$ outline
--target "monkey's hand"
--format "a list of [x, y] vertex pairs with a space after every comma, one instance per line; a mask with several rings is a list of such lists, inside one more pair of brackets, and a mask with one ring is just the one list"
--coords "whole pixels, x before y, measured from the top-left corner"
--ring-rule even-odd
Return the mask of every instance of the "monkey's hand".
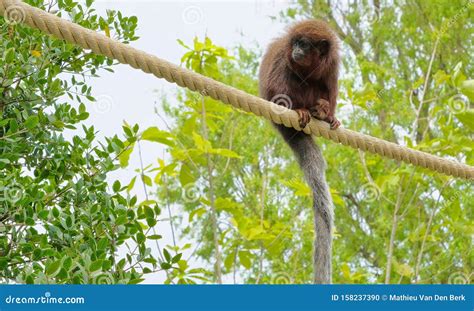
[[301, 128], [301, 129], [305, 128], [308, 123], [309, 123], [311, 119], [311, 115], [309, 110], [305, 108], [294, 109], [298, 113], [299, 119], [299, 125]]
[[324, 120], [330, 124], [330, 129], [332, 129], [333, 130], [338, 128], [341, 124], [341, 123], [336, 117], [332, 116], [329, 116]]
[[310, 114], [315, 118], [321, 120], [326, 120], [329, 115], [330, 111], [330, 104], [327, 100], [323, 99], [319, 99], [315, 105], [309, 108]]

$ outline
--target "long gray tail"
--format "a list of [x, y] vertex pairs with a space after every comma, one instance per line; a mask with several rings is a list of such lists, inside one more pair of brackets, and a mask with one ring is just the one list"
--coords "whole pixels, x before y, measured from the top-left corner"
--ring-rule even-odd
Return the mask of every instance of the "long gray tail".
[[332, 270], [331, 266], [332, 244], [333, 211], [332, 202], [325, 176], [325, 172], [326, 164], [321, 151], [311, 136], [291, 128], [274, 124], [293, 151], [304, 174], [306, 180], [313, 192], [313, 201], [315, 224], [315, 230], [316, 236], [314, 244], [314, 282], [318, 284], [328, 284], [332, 282]]

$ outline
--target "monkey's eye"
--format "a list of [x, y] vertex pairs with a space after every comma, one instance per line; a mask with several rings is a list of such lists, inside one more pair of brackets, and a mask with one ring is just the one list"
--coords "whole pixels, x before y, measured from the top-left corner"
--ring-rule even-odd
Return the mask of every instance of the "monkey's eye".
[[297, 42], [298, 47], [299, 47], [304, 50], [308, 49], [309, 47], [309, 43], [303, 40], [301, 40]]

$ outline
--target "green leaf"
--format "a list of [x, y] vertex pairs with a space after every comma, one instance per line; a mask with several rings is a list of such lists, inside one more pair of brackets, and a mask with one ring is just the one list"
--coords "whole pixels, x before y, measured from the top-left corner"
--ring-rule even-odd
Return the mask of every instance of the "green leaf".
[[33, 251], [33, 260], [37, 261], [41, 259], [42, 251], [40, 249], [36, 248]]
[[112, 266], [112, 262], [109, 260], [103, 260], [102, 270], [105, 271], [106, 271], [110, 270]]
[[462, 82], [460, 88], [463, 94], [467, 96], [468, 97], [470, 101], [474, 101], [474, 80], [466, 80]]
[[136, 177], [137, 176], [133, 177], [129, 184], [127, 186], [127, 192], [129, 193], [133, 188], [136, 181]]
[[134, 143], [131, 143], [119, 156], [119, 162], [121, 167], [124, 168], [128, 166], [131, 153], [133, 152], [134, 147]]
[[46, 275], [52, 276], [54, 274], [58, 271], [61, 265], [61, 260], [57, 260], [53, 262], [46, 265], [45, 271]]
[[24, 124], [26, 128], [30, 130], [37, 126], [39, 122], [39, 120], [38, 116], [34, 115], [33, 115], [29, 117], [25, 120]]
[[15, 57], [15, 50], [12, 48], [8, 48], [4, 53], [4, 62], [7, 63], [12, 63], [14, 61]]
[[97, 260], [93, 262], [90, 266], [89, 271], [92, 272], [96, 271], [102, 268], [103, 260]]
[[115, 222], [116, 226], [126, 224], [128, 220], [126, 215], [122, 215], [118, 217], [117, 218]]
[[176, 255], [172, 258], [171, 262], [172, 260], [172, 263], [178, 263], [180, 260], [182, 256], [182, 253], [180, 253]]
[[460, 113], [455, 114], [456, 118], [462, 123], [471, 130], [474, 131], [474, 109], [470, 109], [470, 110]]
[[97, 244], [97, 249], [100, 250], [105, 250], [109, 244], [110, 243], [108, 239], [106, 238], [102, 238], [102, 240], [101, 238]]
[[202, 151], [207, 152], [208, 152], [208, 150], [212, 149], [212, 146], [210, 142], [206, 140], [200, 135], [195, 132], [193, 132], [193, 138], [196, 148]]
[[191, 51], [191, 48], [187, 45], [180, 39], [177, 39], [177, 41], [179, 44], [180, 45], [186, 48], [186, 49], [190, 49]]
[[144, 281], [144, 279], [142, 278], [136, 278], [138, 279], [133, 279], [128, 282], [128, 284], [132, 285], [137, 284], [138, 284]]
[[121, 187], [120, 181], [116, 180], [113, 184], [113, 187], [112, 188], [114, 192], [119, 192], [119, 191]]
[[235, 251], [228, 254], [224, 261], [224, 265], [227, 270], [231, 270], [231, 269], [234, 264], [236, 253]]
[[167, 249], [165, 248], [164, 247], [163, 252], [164, 256], [167, 262], [170, 262], [171, 260], [171, 256]]
[[142, 175], [142, 180], [145, 184], [146, 185], [150, 187], [152, 186], [152, 180], [149, 176], [145, 175]]
[[251, 256], [250, 252], [246, 251], [239, 251], [238, 254], [240, 263], [247, 269], [250, 269], [251, 267]]
[[62, 267], [68, 271], [69, 271], [69, 270], [72, 266], [73, 261], [72, 260], [70, 257], [66, 257], [63, 262]]
[[157, 223], [157, 221], [153, 218], [146, 218], [146, 220], [147, 224], [150, 228], [155, 226]]
[[148, 236], [148, 239], [151, 240], [158, 240], [162, 238], [162, 236], [160, 235], [152, 235]]
[[[157, 202], [154, 200], [144, 200], [146, 201], [142, 201], [139, 205], [140, 206], [144, 206], [157, 205]], [[151, 215], [150, 213], [151, 217], [153, 217], [152, 214]]]
[[146, 206], [145, 205], [144, 210], [146, 217], [150, 218], [154, 218], [155, 214], [154, 216], [154, 212], [153, 209], [148, 206]]
[[2, 270], [6, 268], [8, 265], [8, 259], [6, 258], [0, 258], [0, 269], [2, 269]]
[[185, 186], [196, 181], [196, 178], [192, 172], [190, 165], [189, 166], [188, 162], [186, 162], [181, 165], [180, 175], [179, 173], [179, 179], [182, 186]]
[[146, 241], [146, 237], [143, 233], [139, 232], [136, 236], [137, 242], [138, 243], [140, 244], [145, 242]]
[[190, 222], [191, 222], [195, 216], [201, 217], [204, 213], [205, 215], [206, 209], [203, 207], [193, 210], [189, 215], [188, 220]]
[[141, 137], [143, 141], [144, 140], [161, 143], [172, 147], [174, 146], [173, 136], [169, 133], [161, 130], [156, 127], [150, 127], [143, 132]]

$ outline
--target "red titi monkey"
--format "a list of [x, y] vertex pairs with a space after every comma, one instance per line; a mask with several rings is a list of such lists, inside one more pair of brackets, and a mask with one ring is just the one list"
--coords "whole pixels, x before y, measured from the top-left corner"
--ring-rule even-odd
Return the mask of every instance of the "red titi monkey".
[[[278, 38], [269, 46], [261, 64], [259, 75], [260, 96], [266, 99], [285, 106], [296, 111], [299, 116], [300, 127], [303, 128], [309, 123], [311, 116], [329, 123], [332, 130], [339, 127], [340, 123], [335, 116], [336, 101], [338, 92], [338, 70], [340, 62], [339, 51], [339, 40], [336, 34], [325, 22], [318, 20], [306, 20], [292, 25], [284, 36]], [[310, 136], [294, 129], [274, 124], [277, 128], [296, 156], [307, 181], [313, 191], [313, 201], [316, 236], [314, 246], [314, 279], [316, 283], [331, 283], [331, 262], [332, 240], [331, 235], [333, 220], [332, 202], [325, 177], [325, 161], [319, 148]], [[278, 100], [282, 98], [287, 100], [283, 103]]]

